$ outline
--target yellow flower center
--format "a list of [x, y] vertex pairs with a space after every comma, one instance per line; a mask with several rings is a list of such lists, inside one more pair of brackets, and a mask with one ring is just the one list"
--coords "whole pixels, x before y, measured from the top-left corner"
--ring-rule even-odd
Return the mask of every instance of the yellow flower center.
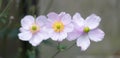
[[61, 21], [57, 21], [53, 23], [52, 28], [53, 28], [55, 32], [62, 32], [64, 29], [64, 25]]
[[30, 29], [31, 32], [34, 33], [38, 32], [40, 29], [40, 28], [37, 24], [33, 24]]
[[88, 33], [90, 30], [90, 28], [88, 27], [84, 27], [84, 32]]

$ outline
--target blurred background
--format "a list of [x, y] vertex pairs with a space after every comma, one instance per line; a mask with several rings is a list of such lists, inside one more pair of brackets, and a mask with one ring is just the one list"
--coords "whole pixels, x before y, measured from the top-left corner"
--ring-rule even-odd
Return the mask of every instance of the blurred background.
[[[0, 0], [0, 58], [52, 58], [53, 55], [55, 55], [57, 50], [59, 50], [53, 45], [55, 45], [58, 43], [51, 40], [49, 40], [42, 42], [39, 46], [35, 48], [31, 46], [28, 42], [24, 42], [20, 40], [19, 40], [17, 35], [19, 32], [20, 24], [20, 20], [26, 15], [32, 15], [34, 16], [45, 15], [50, 12], [57, 12], [55, 13], [65, 12], [69, 13], [73, 16], [76, 12], [80, 12], [83, 17], [84, 18], [85, 18], [91, 14], [94, 13], [100, 16], [102, 19], [100, 26], [100, 27], [106, 34], [104, 40], [100, 42], [92, 42], [91, 40], [91, 44], [89, 48], [85, 51], [81, 51], [76, 45], [72, 46], [69, 50], [62, 51], [54, 57], [57, 58], [120, 58], [120, 0]], [[75, 40], [70, 42], [66, 40], [65, 40], [60, 44], [63, 45], [66, 47], [68, 47], [74, 44]]]

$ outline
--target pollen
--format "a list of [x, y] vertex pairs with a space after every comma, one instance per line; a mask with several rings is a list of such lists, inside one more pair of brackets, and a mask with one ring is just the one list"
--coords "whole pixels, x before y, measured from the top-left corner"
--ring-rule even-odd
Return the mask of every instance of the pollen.
[[37, 24], [33, 24], [30, 29], [31, 32], [34, 33], [38, 32], [40, 29], [40, 28]]
[[53, 28], [55, 32], [62, 32], [64, 29], [64, 25], [61, 21], [57, 21], [53, 23], [52, 28]]
[[84, 32], [87, 33], [91, 30], [90, 29], [89, 27], [84, 27]]

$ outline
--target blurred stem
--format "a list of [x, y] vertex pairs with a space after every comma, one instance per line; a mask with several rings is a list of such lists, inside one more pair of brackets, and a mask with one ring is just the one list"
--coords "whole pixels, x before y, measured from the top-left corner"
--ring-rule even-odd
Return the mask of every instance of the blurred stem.
[[9, 31], [9, 28], [12, 22], [13, 21], [9, 19], [9, 21], [7, 25], [5, 26], [7, 27], [5, 27], [1, 30], [5, 32], [3, 39], [3, 45], [4, 43], [3, 48], [3, 57], [7, 58], [6, 57], [6, 53], [7, 41], [6, 43], [8, 34]]
[[[58, 42], [58, 47], [57, 45], [58, 50], [57, 51], [52, 57], [53, 58], [55, 58], [61, 51], [60, 47], [59, 49], [60, 45], [60, 42]], [[74, 43], [63, 51], [64, 52], [70, 50], [76, 43], [77, 42]]]
[[47, 14], [50, 9], [52, 5], [54, 0], [51, 0], [47, 6], [44, 12], [43, 13], [43, 14]]
[[58, 42], [57, 48], [57, 52], [51, 57], [54, 58], [61, 52], [59, 48], [60, 46], [60, 42]]
[[51, 57], [54, 58], [61, 52], [59, 50]]
[[74, 45], [75, 47], [76, 42], [74, 43], [66, 49], [64, 50], [66, 51], [70, 50]]
[[1, 12], [0, 17], [7, 11], [10, 5], [13, 0], [10, 0], [4, 10]]
[[[10, 32], [9, 28], [12, 22], [12, 20], [11, 19], [7, 19], [9, 20], [7, 24], [0, 32], [4, 32], [5, 33], [3, 37], [3, 57], [6, 58], [7, 57], [6, 54], [7, 42], [7, 38], [9, 30]], [[4, 10], [1, 12], [0, 17], [3, 16], [3, 15], [9, 8], [12, 1], [13, 0], [10, 0]]]

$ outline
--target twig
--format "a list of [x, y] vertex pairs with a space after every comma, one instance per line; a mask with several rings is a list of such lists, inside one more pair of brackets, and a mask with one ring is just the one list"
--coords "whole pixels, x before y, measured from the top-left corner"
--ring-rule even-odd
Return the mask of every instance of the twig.
[[57, 48], [57, 52], [51, 57], [54, 58], [60, 53], [60, 51], [58, 47], [60, 46], [60, 42], [58, 42]]
[[59, 50], [51, 57], [54, 58], [61, 52]]
[[64, 51], [66, 51], [72, 48], [76, 43], [77, 42], [74, 43], [69, 47]]

